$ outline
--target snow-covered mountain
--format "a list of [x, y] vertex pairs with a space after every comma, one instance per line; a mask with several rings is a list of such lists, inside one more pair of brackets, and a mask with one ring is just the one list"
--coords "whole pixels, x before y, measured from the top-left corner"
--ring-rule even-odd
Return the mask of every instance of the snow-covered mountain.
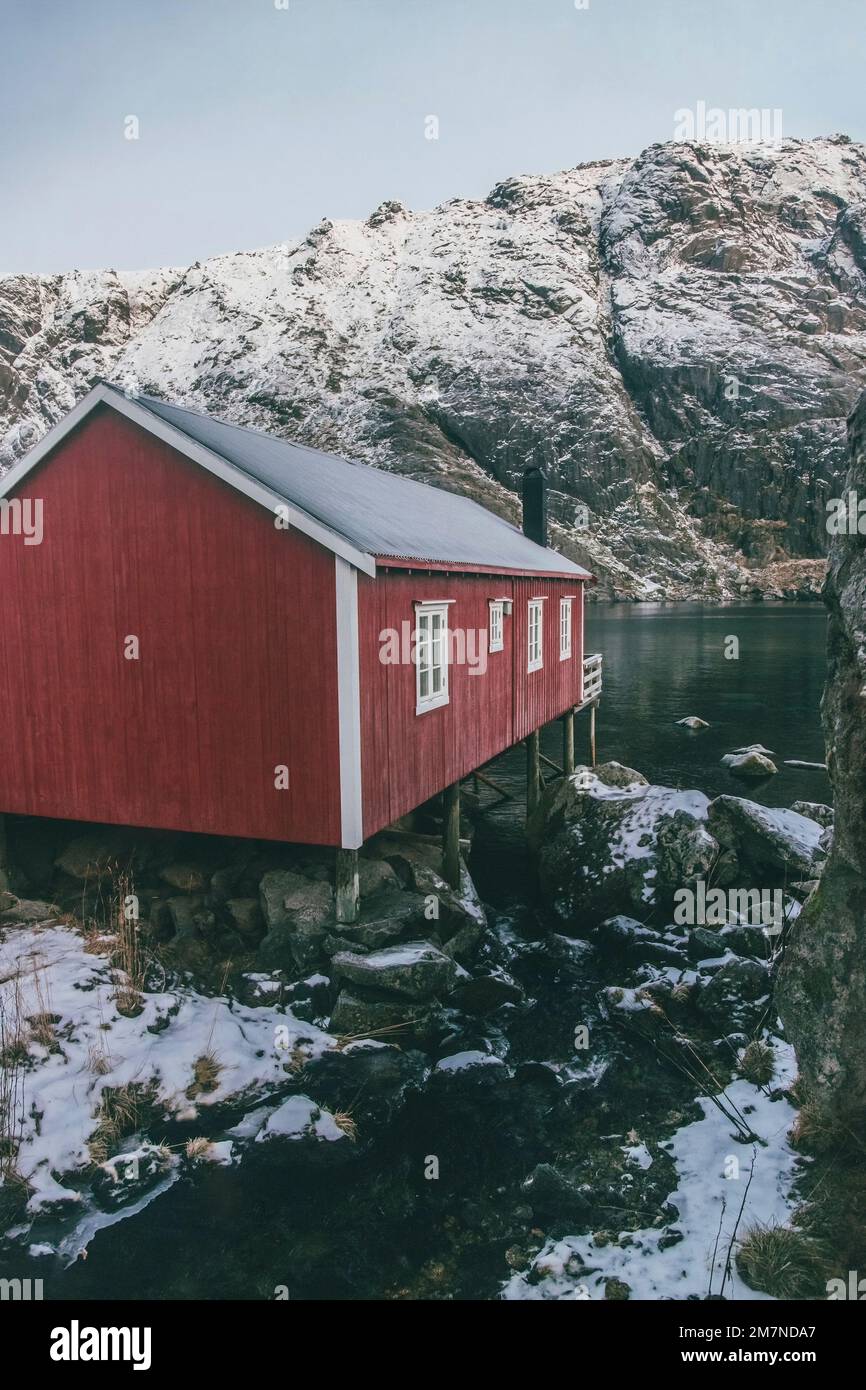
[[592, 163], [555, 175], [508, 178], [483, 201], [456, 199], [425, 213], [386, 202], [364, 222], [321, 222], [304, 240], [218, 257], [187, 269], [0, 276], [0, 465], [9, 466], [100, 377], [476, 496], [502, 514], [517, 518], [516, 486], [527, 462], [545, 463], [550, 478], [554, 544], [598, 573], [602, 592], [641, 597], [724, 596], [815, 588], [823, 572], [825, 498], [839, 488], [845, 453], [845, 418], [866, 383], [866, 147], [836, 138], [755, 145], [671, 144], [650, 146], [638, 159]]

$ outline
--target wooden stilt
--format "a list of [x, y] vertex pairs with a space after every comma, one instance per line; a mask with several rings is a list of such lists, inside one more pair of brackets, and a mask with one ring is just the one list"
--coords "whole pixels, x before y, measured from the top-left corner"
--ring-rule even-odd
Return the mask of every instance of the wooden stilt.
[[538, 730], [528, 736], [526, 740], [527, 756], [527, 820], [531, 817], [539, 803], [541, 792], [540, 746], [540, 736]]
[[459, 889], [461, 868], [460, 863], [460, 783], [457, 781], [448, 786], [443, 793], [444, 810], [442, 856], [443, 866], [443, 876], [452, 888]]
[[590, 750], [591, 766], [596, 767], [596, 716], [598, 703], [597, 701], [590, 707]]
[[575, 711], [571, 710], [563, 716], [562, 724], [563, 728], [563, 769], [564, 775], [569, 776], [574, 772], [575, 762], [574, 715]]
[[336, 920], [341, 923], [350, 924], [358, 920], [359, 910], [358, 850], [338, 848], [336, 852]]

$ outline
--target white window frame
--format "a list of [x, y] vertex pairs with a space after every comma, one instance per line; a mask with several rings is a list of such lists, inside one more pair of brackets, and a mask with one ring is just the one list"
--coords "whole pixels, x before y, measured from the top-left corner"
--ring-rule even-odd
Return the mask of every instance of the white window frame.
[[[448, 601], [418, 603], [415, 607], [415, 624], [414, 657], [416, 672], [416, 716], [449, 704], [449, 677], [448, 662], [449, 652]], [[439, 662], [433, 662], [433, 622], [436, 617], [440, 619], [439, 634]], [[426, 692], [422, 694], [425, 673], [430, 676]], [[438, 685], [434, 676], [439, 671]], [[427, 660], [428, 652], [432, 660]]]
[[489, 636], [488, 649], [490, 653], [504, 650], [504, 600], [489, 600]]
[[560, 599], [560, 619], [559, 634], [560, 660], [571, 659], [573, 652], [573, 620], [572, 599], [570, 596]]
[[[528, 659], [527, 674], [543, 668], [544, 599], [540, 598], [528, 600], [527, 617], [527, 655]], [[536, 642], [533, 637], [538, 637]]]

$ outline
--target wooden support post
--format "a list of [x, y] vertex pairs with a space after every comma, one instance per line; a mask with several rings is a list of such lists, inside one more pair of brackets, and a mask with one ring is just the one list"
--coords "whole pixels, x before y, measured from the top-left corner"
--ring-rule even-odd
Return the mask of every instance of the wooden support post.
[[540, 741], [539, 731], [536, 730], [526, 738], [527, 760], [527, 820], [531, 817], [539, 803], [541, 794]]
[[350, 924], [357, 921], [359, 913], [359, 895], [358, 850], [338, 848], [336, 852], [336, 919], [338, 923]]
[[563, 730], [563, 751], [562, 758], [564, 775], [569, 776], [574, 772], [575, 762], [574, 719], [574, 711], [572, 710], [564, 715], [562, 720]]
[[460, 857], [460, 781], [448, 785], [443, 793], [443, 806], [444, 810], [442, 851], [443, 877], [453, 889], [459, 889], [461, 872]]
[[590, 712], [590, 749], [591, 767], [596, 767], [596, 717], [598, 702], [596, 701], [591, 705]]

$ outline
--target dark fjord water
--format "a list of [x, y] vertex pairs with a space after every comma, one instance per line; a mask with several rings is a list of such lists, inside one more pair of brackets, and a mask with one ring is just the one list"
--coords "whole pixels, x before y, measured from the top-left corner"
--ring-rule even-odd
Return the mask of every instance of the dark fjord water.
[[[826, 801], [830, 795], [827, 779], [822, 772], [782, 767], [785, 759], [825, 762], [819, 707], [825, 674], [826, 614], [822, 604], [778, 604], [712, 607], [698, 605], [593, 607], [588, 610], [586, 650], [604, 653], [604, 691], [598, 719], [598, 758], [615, 758], [660, 784], [698, 788], [711, 796], [726, 793], [743, 794], [768, 805], [788, 806], [796, 799]], [[745, 792], [719, 763], [725, 753], [752, 742], [773, 750], [780, 775]], [[710, 723], [710, 728], [696, 733], [677, 727], [676, 720], [694, 714]], [[739, 638], [739, 659], [724, 657], [727, 637]]]
[[[785, 759], [824, 763], [825, 755], [819, 708], [825, 674], [826, 612], [821, 604], [775, 604], [711, 606], [695, 605], [593, 605], [587, 609], [586, 652], [600, 652], [604, 659], [604, 687], [597, 720], [597, 761], [616, 760], [643, 773], [651, 782], [682, 788], [697, 788], [712, 797], [723, 793], [743, 795], [768, 805], [787, 806], [798, 799], [827, 802], [830, 795], [828, 779], [823, 771], [783, 767]], [[780, 774], [760, 784], [737, 782], [719, 762], [726, 752], [757, 742], [772, 750]], [[494, 763], [490, 775], [522, 801], [495, 814], [503, 824], [522, 817], [526, 754], [519, 746]], [[589, 712], [576, 718], [576, 761], [589, 761]], [[555, 723], [543, 731], [542, 748], [548, 757], [561, 764], [561, 732]], [[679, 719], [692, 714], [706, 720], [710, 727], [696, 732], [676, 726]], [[727, 638], [738, 637], [739, 659], [725, 659]]]
[[[346, 1170], [310, 1174], [287, 1169], [253, 1181], [245, 1168], [210, 1170], [197, 1182], [181, 1182], [138, 1214], [97, 1234], [84, 1261], [45, 1273], [47, 1297], [269, 1299], [278, 1285], [290, 1285], [292, 1299], [357, 1299], [391, 1297], [442, 1297], [443, 1289], [426, 1284], [418, 1271], [448, 1269], [445, 1297], [491, 1299], [508, 1271], [502, 1253], [509, 1240], [510, 1207], [522, 1222], [519, 1180], [538, 1160], [551, 1158], [523, 1113], [449, 1114], [427, 1093], [409, 1106], [361, 1163]], [[716, 608], [686, 605], [677, 607], [595, 606], [589, 613], [587, 650], [605, 654], [604, 690], [598, 726], [599, 760], [616, 759], [641, 771], [653, 782], [744, 795], [776, 806], [798, 799], [826, 801], [830, 792], [824, 772], [783, 768], [784, 758], [824, 761], [818, 706], [825, 672], [825, 614], [819, 605], [769, 605]], [[516, 797], [480, 820], [471, 866], [494, 923], [525, 939], [542, 936], [547, 922], [536, 900], [522, 838], [525, 755], [517, 748], [490, 768]], [[508, 1027], [512, 1061], [570, 1057], [574, 1019], [590, 1017], [601, 978], [567, 980], [530, 956], [515, 967], [539, 1005]], [[718, 763], [725, 751], [759, 741], [776, 753], [780, 775], [758, 786], [737, 784]], [[426, 1153], [442, 1154], [448, 1183], [421, 1181]], [[709, 721], [709, 729], [692, 735], [674, 721], [692, 713]], [[560, 760], [560, 730], [552, 725], [543, 736], [548, 756]], [[578, 758], [587, 756], [589, 717], [578, 719]], [[642, 1083], [651, 1104], [665, 1077], [647, 1074]], [[725, 638], [739, 637], [739, 660], [724, 659]], [[585, 1096], [580, 1122], [592, 1123], [593, 1096]], [[627, 1129], [636, 1110], [621, 1117]]]

